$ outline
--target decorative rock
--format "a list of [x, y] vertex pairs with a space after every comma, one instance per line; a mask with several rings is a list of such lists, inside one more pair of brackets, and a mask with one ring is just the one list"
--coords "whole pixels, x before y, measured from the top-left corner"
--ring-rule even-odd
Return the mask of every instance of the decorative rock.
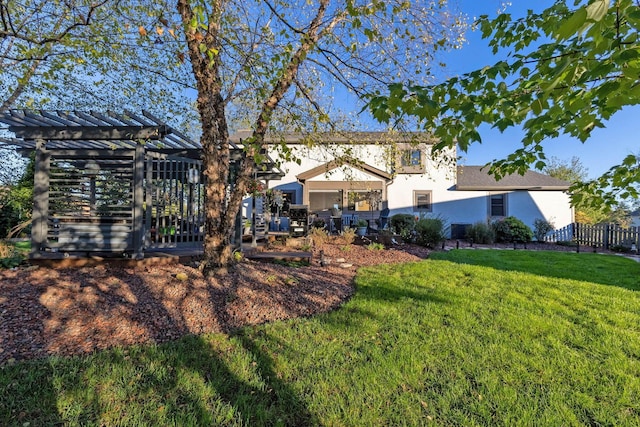
[[343, 268], [349, 268], [353, 266], [353, 264], [349, 263], [344, 263], [340, 264], [340, 267]]
[[345, 258], [337, 258], [336, 261], [338, 263], [344, 263], [346, 262]]

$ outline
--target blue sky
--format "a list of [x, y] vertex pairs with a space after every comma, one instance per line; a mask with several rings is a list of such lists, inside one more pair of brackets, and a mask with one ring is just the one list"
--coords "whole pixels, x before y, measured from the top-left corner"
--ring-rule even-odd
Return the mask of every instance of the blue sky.
[[[595, 177], [603, 173], [612, 166], [619, 164], [626, 155], [640, 152], [639, 133], [640, 107], [633, 107], [622, 111], [613, 116], [611, 120], [605, 123], [606, 128], [595, 130], [590, 138], [584, 144], [575, 138], [563, 137], [546, 141], [544, 145], [547, 157], [553, 156], [563, 160], [568, 160], [573, 156], [579, 157], [583, 165], [588, 169], [589, 177]], [[485, 127], [480, 129], [483, 144], [473, 144], [467, 153], [459, 153], [463, 158], [462, 163], [469, 165], [482, 165], [496, 158], [503, 158], [519, 147], [522, 134], [521, 129], [510, 129], [501, 134], [499, 131]], [[486, 40], [482, 40], [479, 31], [467, 34], [468, 44], [461, 50], [449, 53], [443, 58], [447, 66], [447, 74], [451, 76], [474, 70], [501, 60], [504, 56], [494, 56]], [[494, 17], [503, 2], [496, 0], [458, 0], [459, 8], [471, 18], [484, 14]], [[553, 3], [547, 0], [538, 0], [534, 2], [523, 0], [512, 0], [507, 10], [513, 17], [524, 16], [528, 8], [539, 11]]]

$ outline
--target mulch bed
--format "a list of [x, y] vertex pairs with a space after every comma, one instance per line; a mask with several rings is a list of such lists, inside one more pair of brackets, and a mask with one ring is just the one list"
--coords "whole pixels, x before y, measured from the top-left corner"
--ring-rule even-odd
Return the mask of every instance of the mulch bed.
[[341, 250], [339, 245], [328, 244], [323, 247], [329, 265], [321, 267], [317, 250], [310, 266], [296, 268], [284, 265], [254, 261], [243, 261], [222, 278], [205, 278], [197, 268], [178, 264], [123, 266], [106, 262], [97, 266], [61, 269], [30, 266], [9, 270], [0, 270], [0, 364], [55, 355], [67, 356], [84, 354], [111, 347], [147, 343], [160, 343], [176, 339], [184, 335], [217, 332], [228, 333], [239, 327], [277, 320], [311, 315], [332, 310], [344, 303], [354, 292], [353, 280], [357, 268], [367, 265], [416, 261], [427, 257], [429, 250], [404, 244], [401, 249], [374, 251], [353, 244], [349, 250]]

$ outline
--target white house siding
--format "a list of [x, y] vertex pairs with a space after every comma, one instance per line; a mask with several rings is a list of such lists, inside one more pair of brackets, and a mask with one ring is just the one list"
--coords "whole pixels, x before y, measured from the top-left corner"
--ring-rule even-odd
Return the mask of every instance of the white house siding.
[[[456, 191], [456, 183], [455, 164], [439, 165], [428, 159], [425, 174], [396, 174], [386, 189], [386, 198], [391, 215], [399, 213], [422, 214], [414, 210], [414, 190], [431, 191], [432, 211], [425, 215], [441, 217], [449, 224], [472, 224], [480, 221], [485, 222], [489, 220], [489, 191]], [[569, 205], [569, 198], [566, 193], [559, 191], [521, 191], [507, 191], [507, 215], [515, 216], [533, 228], [535, 219], [544, 218], [553, 223], [558, 228], [568, 225], [573, 221], [573, 213]], [[321, 148], [311, 148], [295, 145], [291, 147], [302, 160], [300, 166], [294, 162], [282, 164], [285, 175], [280, 181], [269, 181], [269, 187], [285, 190], [296, 190], [294, 203], [303, 203], [303, 188], [298, 180], [297, 176], [314, 168], [325, 164], [333, 159], [332, 151]], [[348, 145], [353, 157], [380, 170], [389, 172], [384, 154], [384, 147], [376, 145]], [[385, 181], [381, 178], [348, 166], [333, 169], [327, 176], [323, 173], [308, 179], [306, 182], [364, 180]], [[250, 210], [246, 209], [245, 215], [250, 215]]]

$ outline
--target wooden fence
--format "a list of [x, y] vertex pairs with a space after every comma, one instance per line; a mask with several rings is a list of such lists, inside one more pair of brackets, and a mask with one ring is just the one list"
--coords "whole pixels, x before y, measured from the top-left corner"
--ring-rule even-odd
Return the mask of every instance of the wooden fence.
[[577, 223], [573, 223], [567, 226], [549, 233], [544, 240], [550, 242], [570, 241], [582, 245], [596, 247], [601, 247], [605, 249], [609, 249], [613, 247], [624, 247], [631, 248], [632, 244], [635, 244], [636, 248], [640, 248], [640, 227], [631, 227], [627, 228], [614, 224], [607, 224], [589, 225]]

